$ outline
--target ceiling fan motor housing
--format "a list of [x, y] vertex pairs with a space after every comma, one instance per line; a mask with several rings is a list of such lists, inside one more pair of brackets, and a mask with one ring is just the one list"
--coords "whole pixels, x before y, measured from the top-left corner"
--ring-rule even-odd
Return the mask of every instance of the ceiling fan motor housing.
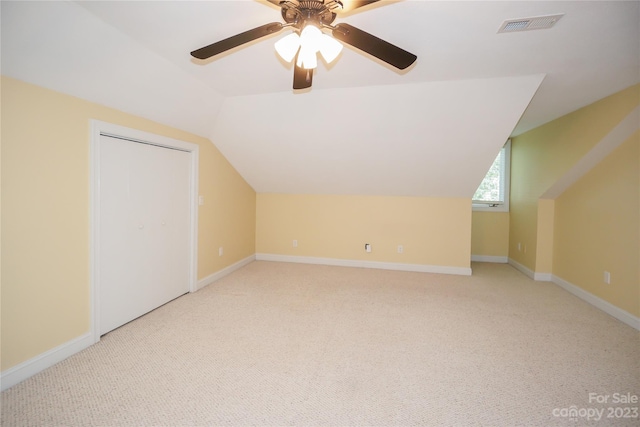
[[282, 17], [285, 22], [299, 30], [303, 29], [306, 25], [311, 24], [321, 28], [328, 26], [335, 20], [336, 14], [331, 10], [342, 7], [342, 3], [337, 1], [331, 1], [326, 3], [321, 0], [313, 0], [293, 1], [287, 0], [280, 3]]

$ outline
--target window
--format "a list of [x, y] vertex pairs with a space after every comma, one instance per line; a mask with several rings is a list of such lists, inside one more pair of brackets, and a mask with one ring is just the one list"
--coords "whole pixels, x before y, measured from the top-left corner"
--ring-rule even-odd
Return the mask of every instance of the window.
[[483, 211], [494, 211], [509, 212], [509, 192], [510, 170], [510, 146], [511, 142], [509, 139], [499, 153], [474, 195], [472, 200], [474, 210]]

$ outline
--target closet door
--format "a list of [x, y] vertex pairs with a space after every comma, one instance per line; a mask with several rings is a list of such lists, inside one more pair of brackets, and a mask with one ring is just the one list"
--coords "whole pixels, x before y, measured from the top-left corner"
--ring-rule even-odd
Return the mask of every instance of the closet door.
[[99, 266], [100, 335], [106, 333], [189, 291], [190, 165], [190, 153], [106, 136], [100, 136], [100, 233]]

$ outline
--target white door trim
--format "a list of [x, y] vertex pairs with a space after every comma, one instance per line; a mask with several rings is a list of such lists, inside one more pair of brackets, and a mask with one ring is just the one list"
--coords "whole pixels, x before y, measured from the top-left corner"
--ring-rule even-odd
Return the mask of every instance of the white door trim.
[[105, 135], [168, 148], [177, 149], [190, 153], [191, 157], [190, 169], [191, 169], [189, 202], [191, 207], [190, 222], [189, 291], [194, 293], [197, 289], [197, 248], [198, 214], [198, 179], [199, 145], [96, 120], [90, 120], [90, 298], [91, 320], [91, 333], [94, 344], [100, 340], [100, 303], [99, 299], [100, 293], [100, 267], [99, 263], [100, 255], [100, 181], [100, 136]]

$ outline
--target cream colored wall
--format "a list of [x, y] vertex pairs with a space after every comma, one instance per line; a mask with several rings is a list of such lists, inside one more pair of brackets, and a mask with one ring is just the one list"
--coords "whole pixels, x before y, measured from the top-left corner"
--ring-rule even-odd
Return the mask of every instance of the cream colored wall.
[[554, 225], [554, 200], [544, 199], [538, 201], [537, 221], [536, 252], [536, 272], [548, 274], [552, 272], [553, 247]]
[[509, 250], [509, 212], [497, 212], [475, 211], [472, 214], [471, 255], [507, 257]]
[[[298, 256], [444, 266], [469, 268], [470, 264], [471, 199], [440, 199], [409, 197], [257, 194], [257, 207], [256, 252], [261, 253]], [[366, 253], [364, 249], [365, 242], [372, 244], [372, 253]], [[404, 254], [397, 254], [397, 245], [404, 245]], [[295, 238], [298, 242], [298, 247], [294, 249], [292, 242]]]
[[[615, 94], [512, 139], [511, 156], [511, 185], [510, 202], [509, 257], [535, 272], [549, 273], [553, 238], [548, 233], [554, 230], [550, 225], [549, 206], [543, 207], [543, 212], [539, 212], [539, 199], [554, 183], [599, 142], [639, 104], [639, 84]], [[545, 222], [542, 228], [538, 228], [539, 218]], [[538, 260], [537, 254], [546, 254]], [[521, 243], [521, 251], [516, 247]]]
[[[555, 200], [555, 229], [553, 263], [553, 274], [581, 288], [640, 318], [640, 131], [629, 139]], [[611, 272], [611, 285], [604, 284], [603, 276], [605, 270]]]
[[[199, 159], [199, 189], [206, 202], [199, 210], [198, 257], [198, 277], [202, 278], [255, 253], [255, 193], [231, 166], [209, 140], [138, 117], [2, 76], [1, 110], [2, 134], [2, 262], [1, 304], [2, 349], [1, 366], [3, 371], [88, 332], [90, 327], [89, 262], [89, 120], [95, 119], [198, 144], [200, 148]], [[224, 257], [218, 257], [218, 246], [225, 247]]]

